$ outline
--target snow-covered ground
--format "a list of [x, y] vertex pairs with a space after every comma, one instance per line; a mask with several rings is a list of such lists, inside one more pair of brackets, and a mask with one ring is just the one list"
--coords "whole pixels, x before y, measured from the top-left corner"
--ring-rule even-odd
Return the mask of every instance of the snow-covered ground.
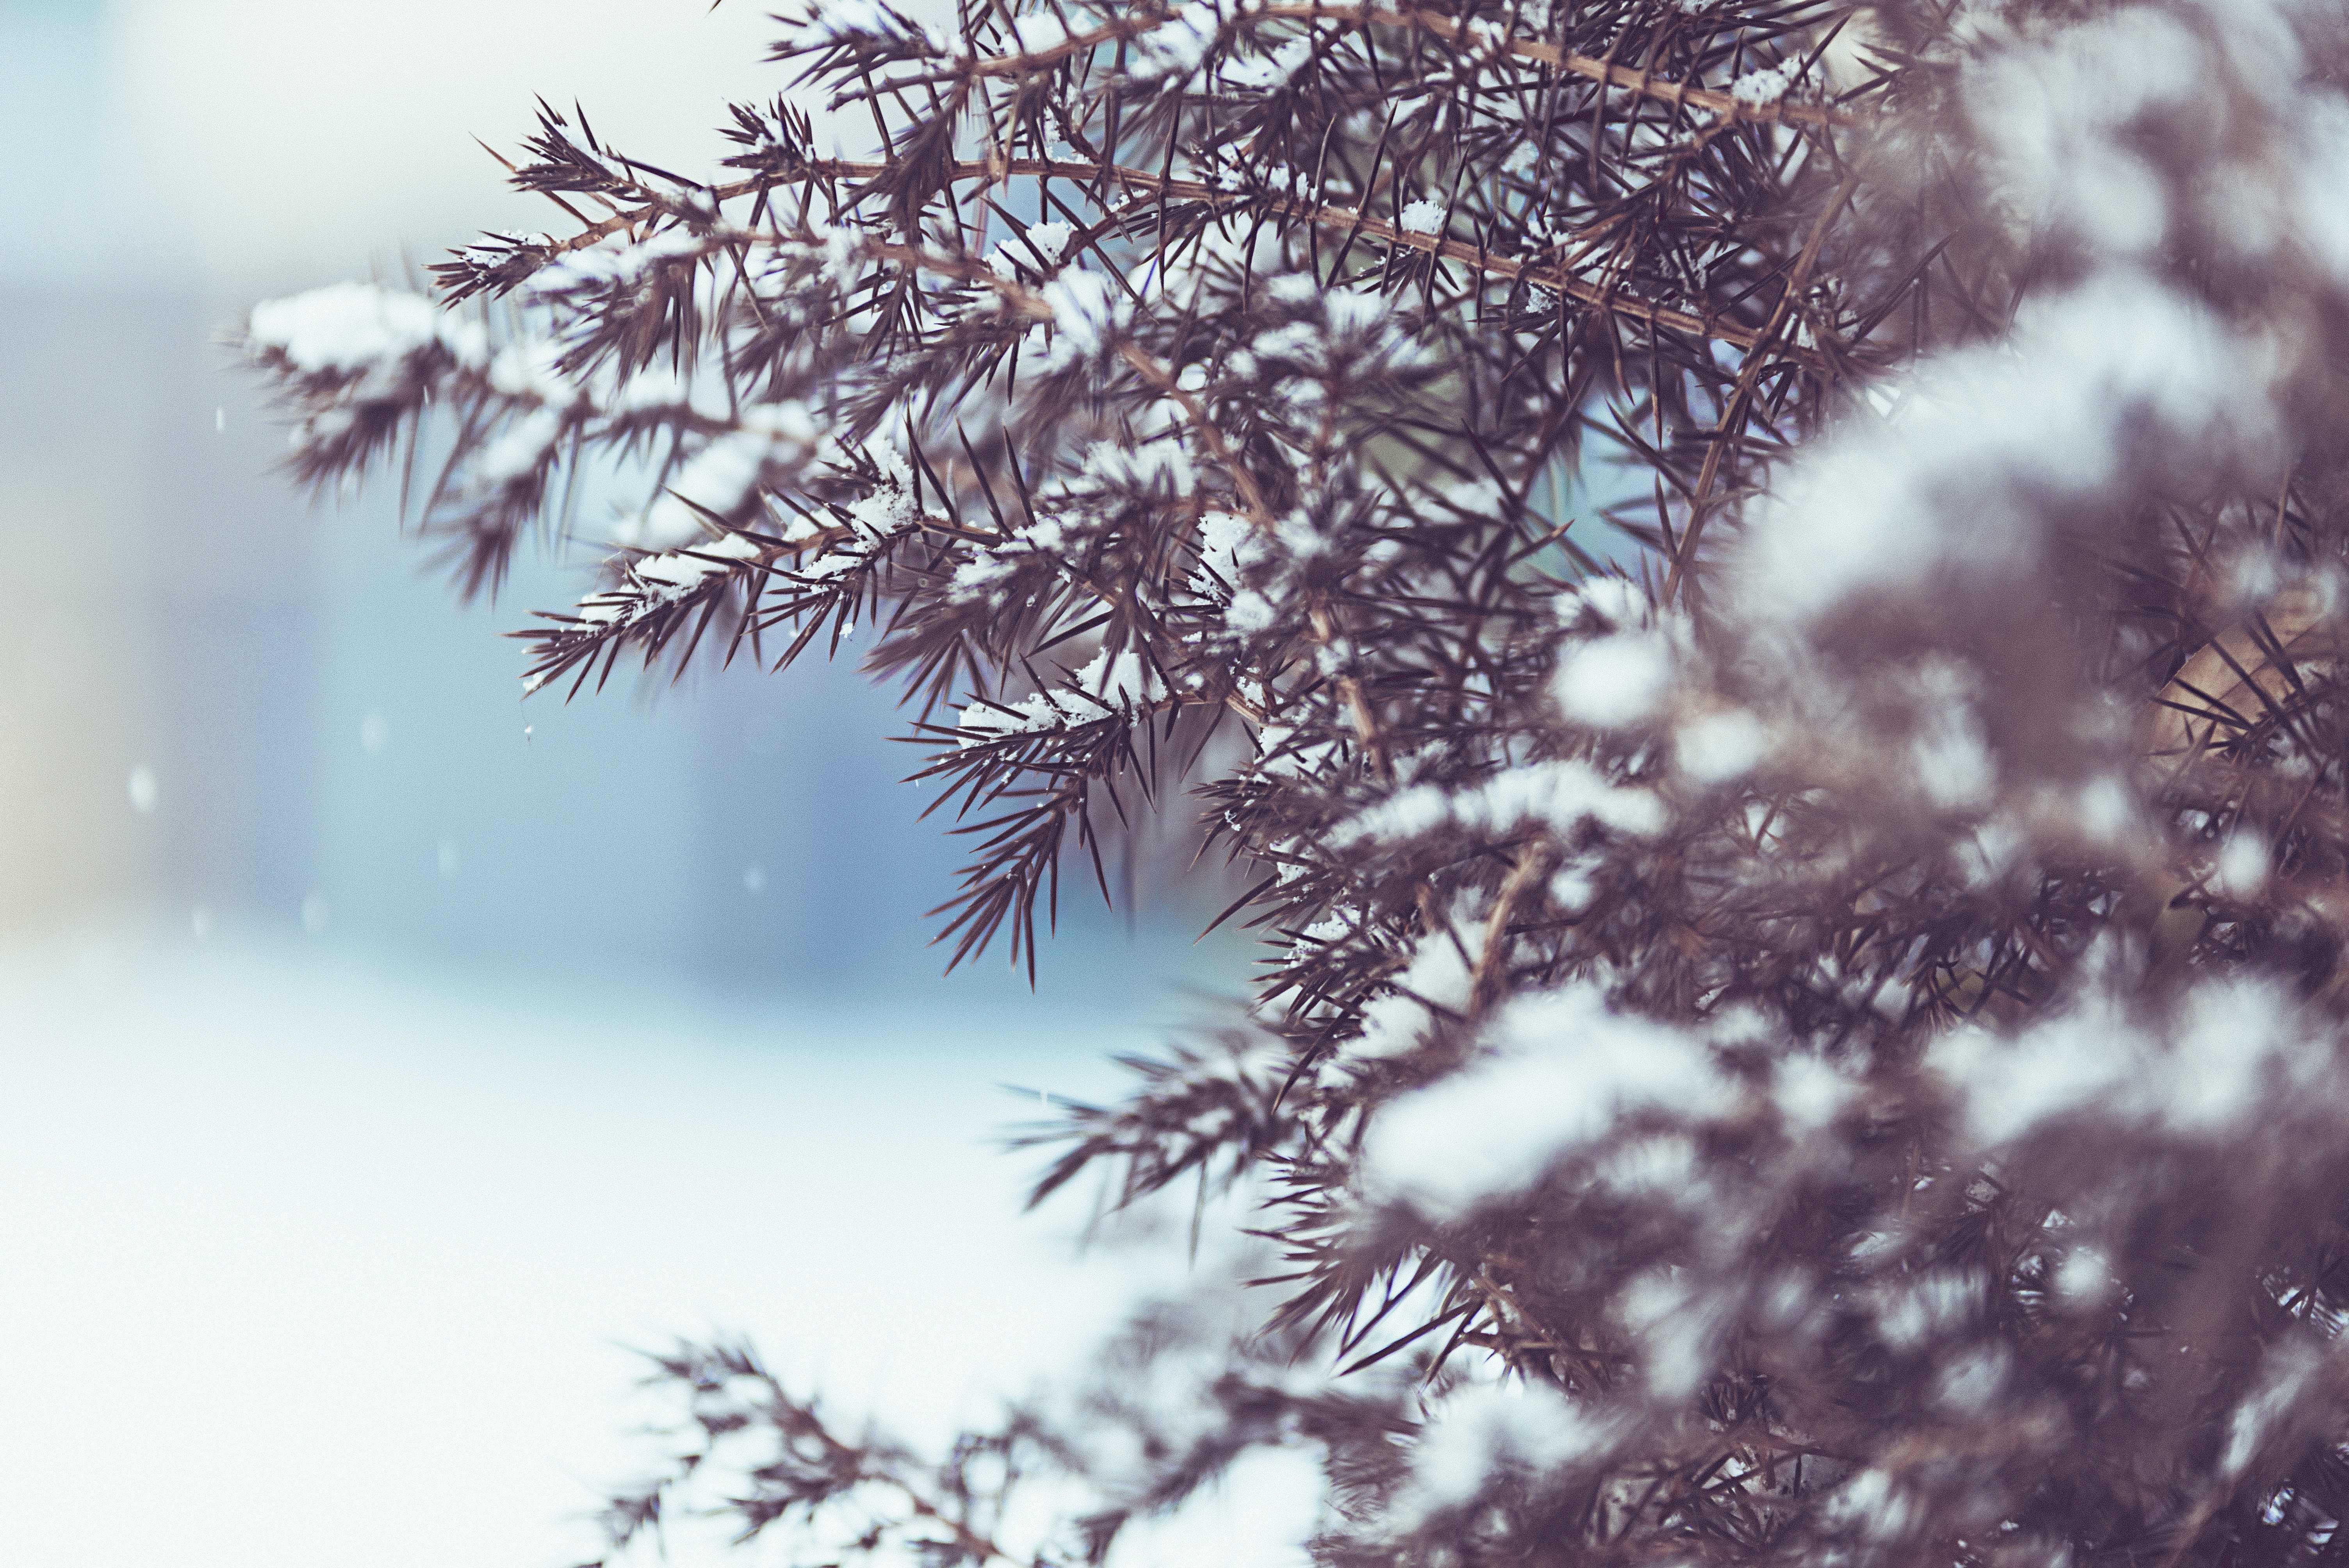
[[[143, 938], [0, 952], [0, 1558], [19, 1568], [551, 1568], [592, 1555], [594, 1486], [637, 1472], [650, 1450], [628, 1435], [636, 1346], [712, 1328], [745, 1331], [845, 1412], [874, 1411], [911, 1435], [933, 1435], [1069, 1357], [1143, 1283], [1137, 1260], [1076, 1253], [1073, 1212], [1019, 1219], [1019, 1181], [1034, 1162], [995, 1151], [993, 1135], [1035, 1110], [1002, 1084], [1086, 1096], [1113, 1086], [1104, 1052], [1148, 1043], [1129, 1023], [1100, 1034], [1065, 1016], [957, 1027], [745, 1005], [722, 1012], [661, 992], [461, 982], [323, 948], [218, 937], [198, 945]], [[1278, 1476], [1236, 1485], [1194, 1524], [1126, 1561], [1282, 1562], [1302, 1522]]]

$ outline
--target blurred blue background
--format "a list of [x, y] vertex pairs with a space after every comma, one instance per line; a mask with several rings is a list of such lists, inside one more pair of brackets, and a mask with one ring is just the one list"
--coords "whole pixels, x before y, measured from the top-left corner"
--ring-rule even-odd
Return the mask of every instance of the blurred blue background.
[[[960, 853], [901, 779], [916, 753], [886, 738], [903, 718], [845, 663], [770, 678], [751, 669], [691, 672], [681, 686], [620, 676], [601, 696], [519, 698], [520, 647], [499, 635], [577, 597], [599, 552], [590, 545], [527, 561], [494, 603], [461, 609], [397, 521], [393, 483], [311, 506], [272, 470], [284, 439], [222, 341], [255, 298], [357, 275], [397, 277], [484, 227], [540, 227], [562, 215], [508, 191], [470, 135], [512, 149], [539, 93], [583, 98], [607, 139], [672, 162], [714, 155], [724, 99], [773, 91], [784, 71], [758, 62], [767, 26], [756, 9], [666, 0], [498, 6], [487, 28], [465, 7], [0, 1], [10, 33], [0, 57], [11, 210], [39, 214], [0, 260], [0, 506], [18, 608], [7, 630], [8, 814], [30, 828], [0, 851], [0, 917], [19, 933], [134, 914], [189, 929], [325, 933], [447, 964], [595, 979], [616, 973], [798, 996], [886, 997], [891, 1006], [1030, 1010], [1026, 986], [998, 958], [941, 985], [922, 913], [947, 894]], [[1183, 944], [1214, 908], [1212, 879], [1188, 878], [1156, 900], [1145, 931], [1072, 887], [1066, 932], [1046, 959], [1057, 1003], [1124, 1001], [1137, 978], [1199, 971]]]
[[[761, 9], [735, 0], [0, 0], [0, 1560], [15, 1564], [559, 1564], [591, 1553], [573, 1513], [639, 1463], [624, 1430], [629, 1344], [730, 1325], [918, 1433], [936, 1432], [1081, 1344], [1148, 1271], [1072, 1252], [1076, 1211], [1015, 1222], [1021, 1164], [989, 1150], [996, 1130], [1037, 1109], [999, 1086], [1082, 1097], [1114, 1091], [1107, 1052], [1141, 1047], [1243, 975], [1237, 939], [1191, 940], [1231, 891], [1219, 878], [1163, 875], [1137, 917], [1071, 887], [1035, 994], [996, 956], [946, 978], [921, 913], [946, 895], [959, 852], [920, 812], [891, 700], [843, 665], [519, 700], [520, 648], [498, 634], [577, 595], [595, 553], [527, 561], [494, 604], [460, 609], [398, 529], [389, 489], [313, 507], [272, 471], [285, 441], [222, 341], [255, 300], [358, 275], [394, 278], [481, 229], [547, 227], [471, 139], [510, 149], [531, 122], [533, 95], [582, 99], [605, 138], [670, 167], [712, 160], [724, 102], [777, 91]], [[1243, 1531], [1245, 1480], [1225, 1523], [1163, 1546], [1170, 1560], [1246, 1560], [1299, 1530]]]

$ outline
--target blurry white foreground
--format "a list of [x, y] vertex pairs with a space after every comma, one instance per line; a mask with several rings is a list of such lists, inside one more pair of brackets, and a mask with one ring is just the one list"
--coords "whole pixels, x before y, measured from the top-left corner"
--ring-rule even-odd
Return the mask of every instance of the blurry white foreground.
[[[1105, 1056], [1146, 1037], [989, 1022], [963, 1036], [765, 1009], [716, 1014], [678, 997], [481, 988], [359, 964], [321, 949], [212, 943], [65, 947], [0, 957], [0, 1515], [13, 1567], [554, 1568], [595, 1554], [595, 1534], [576, 1517], [652, 1456], [627, 1430], [636, 1362], [619, 1344], [657, 1346], [674, 1334], [740, 1329], [844, 1414], [874, 1409], [907, 1436], [927, 1439], [1056, 1365], [1111, 1321], [1140, 1279], [1136, 1259], [1073, 1255], [1071, 1211], [1020, 1222], [1019, 1182], [1035, 1162], [993, 1152], [988, 1140], [1024, 1108], [996, 1086], [1012, 1081], [1084, 1097], [1114, 1086]], [[1309, 1518], [1270, 1501], [1300, 1492], [1260, 1473], [1120, 1561], [1289, 1562]]]

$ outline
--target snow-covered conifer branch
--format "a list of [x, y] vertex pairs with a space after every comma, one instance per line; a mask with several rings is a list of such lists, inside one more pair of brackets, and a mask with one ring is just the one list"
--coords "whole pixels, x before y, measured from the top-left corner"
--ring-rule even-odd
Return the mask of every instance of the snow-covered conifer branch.
[[[1685, 3], [967, 6], [950, 27], [855, 0], [786, 19], [776, 57], [875, 123], [872, 145], [824, 150], [792, 104], [735, 108], [723, 180], [628, 158], [551, 109], [513, 177], [565, 205], [564, 232], [497, 237], [440, 272], [474, 317], [366, 290], [256, 312], [250, 340], [296, 420], [296, 472], [331, 483], [408, 444], [448, 459], [425, 512], [491, 572], [565, 485], [634, 486], [569, 532], [620, 547], [579, 602], [533, 631], [533, 677], [848, 645], [918, 702], [919, 774], [973, 854], [940, 914], [957, 962], [999, 938], [1031, 965], [1067, 853], [1102, 865], [1118, 821], [1189, 810], [1245, 881], [1227, 911], [1265, 943], [1237, 1049], [1177, 1047], [1120, 1105], [1075, 1107], [1045, 1191], [1100, 1171], [1115, 1203], [1194, 1181], [1253, 1200], [1282, 1262], [1257, 1313], [1298, 1378], [1220, 1342], [1173, 1401], [1108, 1398], [1019, 1430], [1070, 1488], [1063, 1536], [953, 1512], [987, 1489], [891, 1492], [940, 1554], [1079, 1562], [1256, 1444], [1312, 1444], [1330, 1467], [1323, 1563], [2319, 1563], [2349, 1524], [2339, 1333], [2349, 1311], [2349, 1088], [2344, 473], [2349, 30], [2317, 6], [2111, 0], [2078, 6]], [[1116, 1475], [1076, 1439], [1098, 1417], [1152, 1458]], [[770, 1498], [821, 1542], [861, 1541], [787, 1493]], [[806, 1434], [787, 1400], [727, 1431]]]

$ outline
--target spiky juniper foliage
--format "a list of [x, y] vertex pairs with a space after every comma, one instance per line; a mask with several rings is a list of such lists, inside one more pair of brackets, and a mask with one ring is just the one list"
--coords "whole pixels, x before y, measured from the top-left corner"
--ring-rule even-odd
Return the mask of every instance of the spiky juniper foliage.
[[[1149, 1065], [1130, 1103], [1077, 1111], [1047, 1190], [1099, 1165], [1126, 1200], [1179, 1180], [1256, 1188], [1287, 1264], [1260, 1292], [1267, 1341], [1216, 1357], [1123, 1470], [1085, 1458], [1086, 1420], [971, 1439], [1058, 1468], [1092, 1526], [1000, 1540], [966, 1466], [841, 1444], [803, 1405], [761, 1393], [722, 1429], [781, 1455], [737, 1508], [749, 1529], [787, 1515], [843, 1552], [905, 1529], [936, 1561], [1100, 1559], [1129, 1515], [1169, 1504], [1251, 1444], [1319, 1444], [1330, 1471], [1323, 1563], [2287, 1563], [2349, 1553], [2349, 1071], [2340, 1046], [2349, 971], [2349, 717], [2340, 687], [2349, 414], [2349, 18], [2304, 0], [1329, 4], [968, 4], [951, 26], [866, 0], [784, 18], [774, 55], [868, 151], [833, 158], [792, 101], [734, 108], [730, 169], [709, 183], [626, 157], [550, 108], [513, 181], [562, 204], [562, 233], [498, 236], [437, 270], [452, 313], [390, 290], [336, 290], [255, 311], [249, 342], [297, 418], [295, 471], [323, 484], [453, 431], [420, 506], [470, 590], [490, 584], [561, 482], [641, 483], [641, 504], [564, 526], [616, 547], [597, 590], [528, 633], [531, 686], [600, 684], [621, 662], [790, 661], [870, 625], [866, 666], [916, 698], [924, 764], [975, 850], [941, 934], [957, 962], [999, 938], [1029, 962], [1062, 862], [1139, 812], [1187, 812], [1253, 879], [1233, 913], [1265, 934], [1264, 964], [1233, 1043]], [[823, 1505], [870, 1482], [898, 1498], [885, 1524], [833, 1531]], [[1271, 1355], [1312, 1388], [1230, 1400]], [[694, 1351], [667, 1370], [696, 1389], [751, 1377]]]

